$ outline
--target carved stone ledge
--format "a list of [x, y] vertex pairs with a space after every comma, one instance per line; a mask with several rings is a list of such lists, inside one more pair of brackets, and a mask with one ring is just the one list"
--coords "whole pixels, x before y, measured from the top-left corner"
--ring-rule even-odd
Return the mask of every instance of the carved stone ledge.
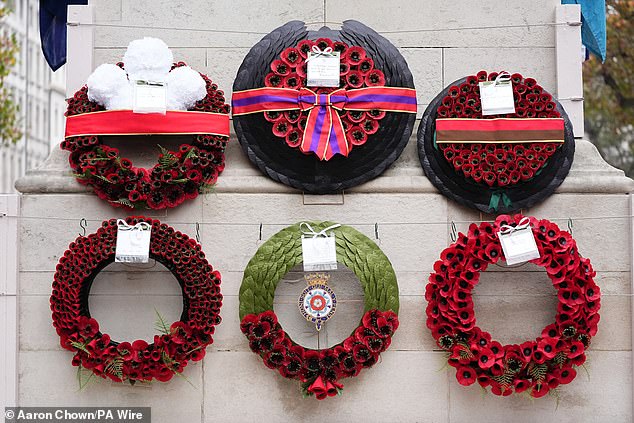
[[[577, 140], [574, 163], [567, 178], [558, 189], [557, 193], [598, 193], [605, 194], [628, 193], [634, 191], [634, 180], [626, 177], [623, 171], [613, 167], [603, 160], [595, 146], [586, 140]], [[433, 193], [437, 191], [424, 175], [417, 156], [416, 140], [414, 136], [401, 156], [382, 176], [346, 191], [350, 193]], [[232, 139], [227, 150], [227, 166], [216, 187], [216, 192], [229, 193], [298, 193], [298, 191], [285, 185], [275, 182], [263, 175], [250, 163], [242, 152], [236, 140]], [[72, 175], [68, 162], [68, 153], [55, 147], [45, 162], [39, 167], [30, 171], [16, 182], [15, 188], [23, 194], [54, 193], [89, 193], [91, 189], [78, 183]], [[141, 151], [144, 146], [139, 146], [136, 150]]]

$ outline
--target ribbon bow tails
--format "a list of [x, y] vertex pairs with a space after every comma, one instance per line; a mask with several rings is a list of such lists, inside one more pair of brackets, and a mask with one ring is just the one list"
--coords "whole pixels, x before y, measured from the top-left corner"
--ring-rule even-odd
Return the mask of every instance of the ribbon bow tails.
[[394, 87], [369, 87], [349, 90], [337, 89], [327, 94], [318, 94], [305, 87], [298, 90], [286, 88], [265, 87], [261, 88], [234, 92], [232, 99], [233, 114], [237, 116], [254, 113], [291, 110], [309, 111], [307, 122], [300, 148], [303, 153], [313, 152], [322, 160], [330, 160], [336, 153], [347, 157], [352, 147], [345, 133], [339, 112], [345, 110], [367, 111], [374, 110], [393, 112], [416, 113], [417, 109], [416, 93], [414, 89]]
[[147, 222], [143, 221], [139, 222], [135, 225], [129, 225], [126, 221], [122, 219], [118, 219], [117, 222], [118, 230], [123, 231], [136, 231], [134, 230], [143, 231], [147, 231], [151, 230], [152, 226]]
[[302, 236], [310, 237], [314, 238], [321, 237], [327, 237], [329, 236], [328, 232], [337, 228], [341, 227], [341, 224], [337, 223], [327, 227], [318, 232], [316, 232], [310, 224], [306, 222], [300, 222], [300, 229], [302, 233]]
[[519, 231], [530, 227], [530, 221], [529, 217], [524, 217], [514, 226], [506, 225], [502, 225], [500, 226], [498, 234], [501, 235], [507, 235], [517, 231]]

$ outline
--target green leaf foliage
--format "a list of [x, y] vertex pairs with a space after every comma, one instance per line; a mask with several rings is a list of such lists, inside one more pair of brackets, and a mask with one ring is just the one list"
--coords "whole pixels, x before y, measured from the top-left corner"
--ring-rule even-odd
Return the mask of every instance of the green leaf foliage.
[[[249, 262], [244, 272], [240, 293], [240, 319], [249, 314], [257, 314], [273, 309], [274, 294], [278, 283], [291, 269], [302, 262], [301, 231], [298, 223], [284, 229], [273, 236], [261, 246]], [[398, 314], [399, 304], [399, 294], [395, 272], [389, 260], [373, 241], [352, 227], [342, 226], [333, 230], [336, 236], [337, 261], [352, 270], [359, 279], [364, 291], [365, 301], [365, 310], [378, 309], [383, 311], [391, 310]], [[308, 222], [317, 232], [334, 224], [333, 222]]]

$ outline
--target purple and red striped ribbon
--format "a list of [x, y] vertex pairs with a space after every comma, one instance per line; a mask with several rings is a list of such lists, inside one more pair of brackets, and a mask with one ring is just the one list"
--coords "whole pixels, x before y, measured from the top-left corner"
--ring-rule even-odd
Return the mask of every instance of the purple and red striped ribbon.
[[338, 153], [346, 157], [350, 150], [350, 144], [347, 138], [338, 112], [344, 110], [370, 111], [375, 110], [410, 113], [417, 113], [416, 90], [409, 88], [385, 87], [371, 87], [349, 90], [339, 89], [327, 94], [318, 94], [307, 88], [296, 89], [264, 87], [263, 88], [234, 92], [232, 99], [232, 111], [235, 116], [270, 111], [301, 110], [309, 112], [302, 142], [299, 149], [304, 152], [313, 152], [322, 160], [328, 160]]

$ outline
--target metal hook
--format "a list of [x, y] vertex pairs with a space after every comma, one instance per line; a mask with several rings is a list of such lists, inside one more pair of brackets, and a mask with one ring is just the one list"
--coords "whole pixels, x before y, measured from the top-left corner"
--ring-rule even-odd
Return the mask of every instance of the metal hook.
[[200, 242], [200, 226], [199, 222], [196, 222], [195, 224], [196, 236], [195, 234], [196, 240], [199, 244]]
[[572, 237], [573, 234], [573, 220], [570, 218], [569, 217], [567, 223], [568, 231]]
[[262, 239], [263, 224], [261, 223], [260, 222], [259, 229], [259, 241], [263, 240]]
[[452, 242], [456, 242], [457, 240], [457, 229], [454, 221], [451, 221], [451, 223], [450, 238]]
[[87, 221], [85, 218], [81, 218], [80, 221], [79, 225], [83, 232], [82, 234], [80, 231], [79, 236], [84, 237], [86, 236]]
[[378, 241], [380, 239], [379, 236], [379, 234], [378, 223], [375, 223], [375, 228], [374, 226], [375, 233], [375, 237]]

